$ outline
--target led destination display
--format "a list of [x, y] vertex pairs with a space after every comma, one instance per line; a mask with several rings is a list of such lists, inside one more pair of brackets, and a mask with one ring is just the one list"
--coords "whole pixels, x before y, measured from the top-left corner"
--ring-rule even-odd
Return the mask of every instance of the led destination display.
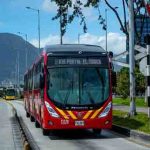
[[108, 67], [108, 62], [107, 64], [108, 60], [107, 57], [94, 57], [90, 58], [92, 57], [77, 58], [69, 58], [65, 57], [65, 58], [60, 57], [60, 58], [49, 57], [48, 60], [48, 66], [59, 65], [59, 66], [62, 65], [105, 65], [106, 67], [106, 63]]

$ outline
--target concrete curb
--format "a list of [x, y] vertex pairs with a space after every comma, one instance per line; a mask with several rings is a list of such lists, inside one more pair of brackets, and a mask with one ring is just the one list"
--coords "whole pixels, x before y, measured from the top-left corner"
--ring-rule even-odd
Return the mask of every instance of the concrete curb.
[[139, 131], [128, 129], [130, 128], [127, 128], [116, 125], [113, 124], [112, 129], [114, 131], [118, 133], [126, 136], [131, 138], [133, 140], [137, 141], [141, 143], [141, 142], [145, 144], [149, 147], [150, 147], [150, 134], [147, 134]]
[[20, 120], [17, 114], [17, 112], [16, 112], [15, 116], [20, 127], [20, 130], [23, 144], [23, 150], [31, 150], [32, 149], [29, 142], [27, 138], [27, 136], [24, 130], [22, 124], [21, 126]]
[[26, 143], [25, 141], [24, 145], [27, 149], [23, 149], [26, 150], [28, 150], [28, 147], [31, 148], [29, 150], [40, 150], [40, 149], [34, 139], [32, 135], [27, 127], [24, 122], [22, 118], [17, 116], [21, 127], [24, 132], [24, 133], [26, 139]]

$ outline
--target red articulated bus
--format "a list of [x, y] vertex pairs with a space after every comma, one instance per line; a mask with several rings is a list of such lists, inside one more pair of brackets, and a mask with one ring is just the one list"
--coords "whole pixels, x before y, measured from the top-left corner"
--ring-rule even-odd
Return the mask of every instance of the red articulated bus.
[[36, 62], [32, 66], [26, 73], [24, 79], [24, 99], [26, 115], [28, 117], [30, 117], [31, 121], [35, 121], [35, 126], [37, 127], [41, 126], [43, 132], [43, 136], [47, 134], [49, 130], [60, 129], [93, 129], [94, 133], [100, 133], [101, 129], [107, 128], [111, 128], [112, 124], [112, 98], [111, 71], [108, 53], [98, 46], [90, 45], [78, 45], [74, 44], [70, 45], [57, 45], [49, 46], [45, 47], [43, 52]]

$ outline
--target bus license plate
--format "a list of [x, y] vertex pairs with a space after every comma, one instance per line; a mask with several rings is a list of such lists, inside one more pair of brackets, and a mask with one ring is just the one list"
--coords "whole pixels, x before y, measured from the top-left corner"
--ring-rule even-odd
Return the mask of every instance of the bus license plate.
[[75, 126], [84, 126], [84, 121], [75, 121]]

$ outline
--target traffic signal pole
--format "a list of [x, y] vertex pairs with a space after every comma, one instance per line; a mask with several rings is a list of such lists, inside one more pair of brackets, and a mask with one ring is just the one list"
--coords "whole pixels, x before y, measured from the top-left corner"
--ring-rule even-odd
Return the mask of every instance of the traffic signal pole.
[[147, 94], [148, 109], [148, 116], [150, 119], [150, 44], [148, 45], [147, 46], [147, 76], [148, 74], [147, 79], [147, 92], [148, 96]]
[[[147, 63], [146, 70], [147, 74], [146, 72], [147, 86], [147, 90], [146, 91], [148, 92], [145, 93], [148, 106], [148, 116], [150, 119], [150, 34], [149, 34], [147, 35], [146, 35], [144, 40], [145, 40], [146, 45], [147, 43], [147, 52], [146, 50], [147, 56]], [[150, 18], [150, 2], [149, 4], [150, 0], [145, 0], [146, 9], [147, 9], [148, 15]]]
[[150, 119], [150, 35], [147, 35], [146, 39], [147, 47], [147, 64], [146, 68], [147, 74], [146, 73], [147, 77], [146, 75], [147, 83], [147, 96], [148, 110], [148, 116]]

